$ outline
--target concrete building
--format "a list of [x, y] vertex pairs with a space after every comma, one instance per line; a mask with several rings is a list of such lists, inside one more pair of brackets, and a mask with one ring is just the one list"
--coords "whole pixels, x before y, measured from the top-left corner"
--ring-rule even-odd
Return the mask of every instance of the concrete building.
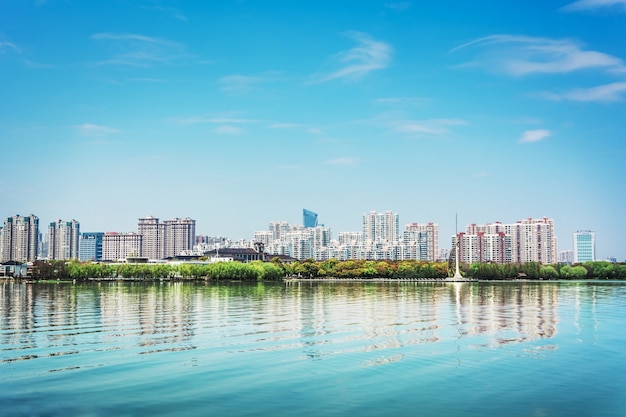
[[28, 216], [16, 215], [8, 218], [4, 221], [4, 225], [0, 232], [0, 261], [4, 262], [11, 261], [23, 262], [36, 260], [38, 256], [39, 240], [39, 218], [32, 214]]
[[[557, 255], [556, 238], [554, 234], [554, 221], [545, 217], [541, 219], [534, 219], [530, 218], [510, 224], [503, 224], [499, 222], [485, 225], [479, 225], [473, 224], [466, 227], [466, 231], [457, 234], [459, 245], [459, 261], [467, 263], [485, 262], [508, 263], [515, 263], [538, 262], [544, 264], [557, 263]], [[452, 246], [454, 249], [456, 238], [452, 236]]]
[[79, 257], [80, 261], [102, 261], [102, 245], [104, 233], [102, 232], [86, 232], [81, 234], [79, 245]]
[[165, 236], [164, 253], [164, 258], [173, 257], [183, 252], [183, 251], [192, 250], [195, 242], [195, 220], [188, 217], [184, 218], [176, 218], [164, 221]]
[[437, 260], [439, 249], [439, 226], [431, 222], [426, 224], [411, 223], [406, 225], [403, 237], [403, 244], [408, 247], [402, 250], [405, 255], [401, 258], [408, 259], [413, 259], [433, 262]]
[[595, 251], [595, 232], [588, 230], [580, 230], [573, 233], [574, 246], [573, 255], [573, 263], [579, 263], [596, 260]]
[[48, 248], [47, 259], [60, 260], [79, 259], [79, 254], [80, 228], [80, 223], [73, 219], [69, 221], [64, 221], [59, 219], [49, 223], [47, 238]]
[[195, 227], [195, 220], [188, 218], [176, 218], [160, 222], [159, 219], [152, 216], [138, 219], [138, 234], [142, 236], [142, 249], [141, 256], [151, 259], [162, 259], [176, 256], [184, 252], [192, 250], [196, 242]]
[[140, 256], [142, 249], [142, 236], [136, 233], [127, 233], [107, 232], [103, 235], [102, 246], [102, 259], [105, 261], [115, 261], [124, 260], [129, 257], [133, 257]]
[[363, 231], [364, 237], [367, 242], [396, 242], [400, 239], [399, 226], [399, 217], [397, 213], [392, 213], [390, 210], [383, 213], [372, 211], [363, 215]]

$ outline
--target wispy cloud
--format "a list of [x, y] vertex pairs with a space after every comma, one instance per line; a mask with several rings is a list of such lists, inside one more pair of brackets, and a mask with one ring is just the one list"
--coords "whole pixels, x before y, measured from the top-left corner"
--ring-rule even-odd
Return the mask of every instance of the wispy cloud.
[[304, 127], [300, 124], [292, 123], [274, 123], [267, 126], [267, 127], [271, 129], [284, 129], [299, 128]]
[[477, 39], [454, 48], [451, 52], [457, 52], [463, 49], [479, 49], [480, 53], [477, 57], [461, 66], [482, 68], [515, 76], [522, 76], [541, 73], [548, 74], [567, 73], [580, 70], [597, 69], [616, 72], [626, 72], [626, 67], [621, 59], [601, 52], [585, 49], [580, 43], [567, 39], [555, 39], [501, 34], [489, 36]]
[[238, 117], [233, 113], [225, 113], [227, 114], [209, 115], [197, 115], [185, 117], [179, 117], [172, 119], [177, 123], [187, 125], [207, 123], [212, 124], [245, 124], [262, 123], [261, 120]]
[[467, 125], [466, 121], [459, 119], [434, 119], [430, 120], [400, 120], [391, 123], [392, 131], [409, 134], [418, 134], [439, 135], [449, 132], [449, 126]]
[[395, 2], [388, 2], [383, 5], [387, 8], [388, 8], [397, 12], [401, 12], [407, 10], [411, 8], [412, 4], [410, 1], [397, 1]]
[[137, 66], [147, 67], [157, 64], [170, 64], [184, 57], [185, 55], [185, 46], [177, 42], [169, 40], [137, 34], [98, 33], [91, 36], [91, 39], [98, 41], [107, 42], [117, 51], [111, 58], [98, 62], [99, 65], [114, 65]]
[[518, 143], [530, 143], [537, 142], [543, 140], [548, 137], [551, 136], [551, 132], [549, 130], [541, 129], [535, 130], [528, 130], [524, 132], [521, 137], [518, 141]]
[[242, 133], [244, 130], [244, 128], [235, 126], [227, 125], [222, 125], [215, 128], [215, 132], [216, 132], [220, 134], [235, 135]]
[[342, 158], [337, 158], [324, 161], [323, 163], [327, 165], [334, 165], [349, 166], [353, 166], [357, 164], [358, 160], [354, 158], [344, 157], [340, 157]]
[[0, 40], [0, 54], [4, 54], [13, 52], [14, 53], [19, 53], [22, 51], [21, 50], [18, 46], [11, 42], [3, 40]]
[[589, 88], [579, 88], [563, 93], [545, 92], [538, 95], [549, 100], [560, 101], [596, 102], [611, 102], [622, 101], [626, 93], [626, 82], [616, 82]]
[[252, 90], [254, 86], [262, 82], [263, 78], [255, 76], [246, 76], [238, 74], [234, 74], [220, 78], [219, 82], [222, 91], [232, 92], [237, 93], [246, 93]]
[[154, 11], [166, 14], [178, 20], [182, 21], [186, 21], [188, 20], [187, 16], [183, 14], [180, 10], [172, 7], [165, 7], [159, 6], [147, 7], [147, 6], [142, 9]]
[[383, 98], [374, 99], [376, 103], [393, 105], [423, 105], [429, 103], [432, 99], [421, 97], [387, 97]]
[[626, 12], [626, 0], [578, 0], [565, 6], [560, 10], [569, 11], [582, 11], [598, 9], [604, 9], [609, 8], [618, 9], [622, 12]]
[[348, 36], [358, 44], [354, 47], [338, 54], [333, 61], [339, 68], [327, 74], [315, 76], [312, 83], [318, 83], [325, 82], [337, 79], [353, 80], [360, 80], [373, 71], [387, 67], [391, 59], [392, 51], [392, 47], [387, 43], [372, 39], [369, 35], [359, 32], [347, 32]]
[[86, 123], [74, 126], [82, 136], [93, 137], [98, 137], [105, 136], [111, 134], [115, 134], [120, 133], [120, 131], [111, 127]]

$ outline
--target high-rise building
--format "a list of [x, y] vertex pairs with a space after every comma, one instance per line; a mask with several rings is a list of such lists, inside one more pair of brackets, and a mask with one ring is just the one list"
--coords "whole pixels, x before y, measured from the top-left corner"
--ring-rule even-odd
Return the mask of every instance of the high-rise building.
[[102, 261], [102, 250], [103, 232], [86, 232], [81, 234], [79, 245], [79, 257], [80, 261]]
[[363, 214], [363, 233], [366, 241], [375, 243], [384, 242], [397, 242], [399, 239], [399, 218], [398, 214], [387, 211], [383, 213], [379, 213], [372, 211], [366, 214]]
[[164, 253], [165, 258], [178, 255], [184, 251], [192, 250], [195, 242], [195, 221], [188, 217], [182, 219], [176, 218], [164, 221], [165, 238]]
[[141, 256], [151, 259], [161, 259], [165, 258], [165, 226], [163, 223], [159, 223], [159, 219], [152, 216], [146, 216], [148, 217], [138, 219], [138, 234], [142, 236], [142, 251]]
[[[466, 232], [457, 234], [459, 242], [459, 261], [468, 263], [481, 262], [515, 263], [538, 262], [548, 264], [557, 262], [556, 239], [554, 235], [554, 221], [545, 217], [541, 219], [533, 219], [529, 218], [512, 224], [503, 224], [499, 222], [485, 225], [478, 225], [474, 224], [467, 226]], [[455, 236], [452, 240], [454, 249]]]
[[142, 247], [142, 236], [136, 233], [127, 233], [107, 232], [103, 235], [102, 244], [102, 260], [109, 261], [116, 261], [123, 260], [129, 257], [136, 256], [140, 256]]
[[184, 251], [188, 251], [192, 250], [196, 240], [195, 229], [195, 221], [188, 217], [183, 219], [177, 218], [164, 221], [160, 223], [158, 218], [151, 216], [138, 219], [138, 234], [142, 236], [142, 249], [141, 256], [151, 259], [162, 259], [175, 256], [180, 254]]
[[305, 228], [314, 228], [318, 226], [318, 214], [309, 210], [305, 209], [303, 209], [303, 224]]
[[69, 221], [65, 221], [59, 219], [49, 223], [48, 232], [48, 259], [64, 260], [71, 259], [79, 259], [79, 253], [80, 223], [73, 219]]
[[595, 261], [595, 232], [588, 230], [580, 230], [573, 233], [574, 245], [574, 252], [573, 261], [576, 263], [580, 263], [590, 261]]
[[18, 261], [20, 262], [36, 260], [38, 255], [39, 241], [39, 218], [32, 214], [28, 216], [15, 215], [6, 219], [0, 234], [0, 261], [4, 262], [9, 261]]
[[413, 258], [412, 251], [407, 255], [410, 259], [414, 259], [434, 262], [437, 258], [439, 253], [439, 229], [437, 224], [431, 223], [423, 224], [413, 223], [406, 225], [403, 237], [403, 245], [411, 247], [415, 247], [415, 258]]

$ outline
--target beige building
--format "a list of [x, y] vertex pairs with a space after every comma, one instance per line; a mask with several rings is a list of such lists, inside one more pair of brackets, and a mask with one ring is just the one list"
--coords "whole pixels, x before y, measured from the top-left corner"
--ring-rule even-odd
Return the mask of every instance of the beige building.
[[79, 259], [80, 224], [77, 220], [64, 221], [59, 219], [49, 223], [47, 239], [48, 245], [48, 259], [64, 260], [73, 259]]
[[192, 250], [196, 240], [195, 229], [195, 220], [188, 218], [176, 218], [159, 222], [159, 219], [152, 216], [138, 219], [138, 234], [142, 236], [142, 247], [141, 256], [151, 259], [162, 259], [178, 255], [185, 251]]
[[142, 253], [142, 236], [136, 233], [128, 233], [106, 232], [103, 237], [102, 244], [102, 259], [106, 261], [115, 261], [124, 260], [129, 257], [138, 256]]
[[26, 261], [33, 261], [37, 259], [39, 242], [39, 218], [32, 214], [28, 216], [16, 215], [8, 218], [4, 221], [4, 225], [0, 232], [0, 262], [15, 261], [23, 262]]

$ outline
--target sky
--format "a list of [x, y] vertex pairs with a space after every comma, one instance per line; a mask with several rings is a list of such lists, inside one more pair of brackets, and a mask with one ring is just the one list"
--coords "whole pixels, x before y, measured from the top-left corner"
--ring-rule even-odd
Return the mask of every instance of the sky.
[[274, 0], [155, 1], [145, 0], [0, 0], [0, 216], [35, 214], [43, 225], [56, 219], [78, 219], [82, 231], [137, 231], [137, 219], [151, 214], [157, 218], [192, 217], [198, 234], [251, 240], [255, 230], [267, 230], [270, 220], [302, 224], [302, 208], [319, 213], [318, 221], [338, 232], [362, 230], [362, 213], [390, 210], [399, 214], [401, 224], [434, 222], [440, 226], [440, 247], [449, 247], [457, 215], [459, 230], [472, 223], [513, 222], [527, 218], [553, 217], [559, 250], [572, 249], [572, 233], [577, 230], [595, 230], [597, 258], [626, 260], [625, 179], [626, 169], [626, 0], [473, 1], [427, 0], [400, 1]]

